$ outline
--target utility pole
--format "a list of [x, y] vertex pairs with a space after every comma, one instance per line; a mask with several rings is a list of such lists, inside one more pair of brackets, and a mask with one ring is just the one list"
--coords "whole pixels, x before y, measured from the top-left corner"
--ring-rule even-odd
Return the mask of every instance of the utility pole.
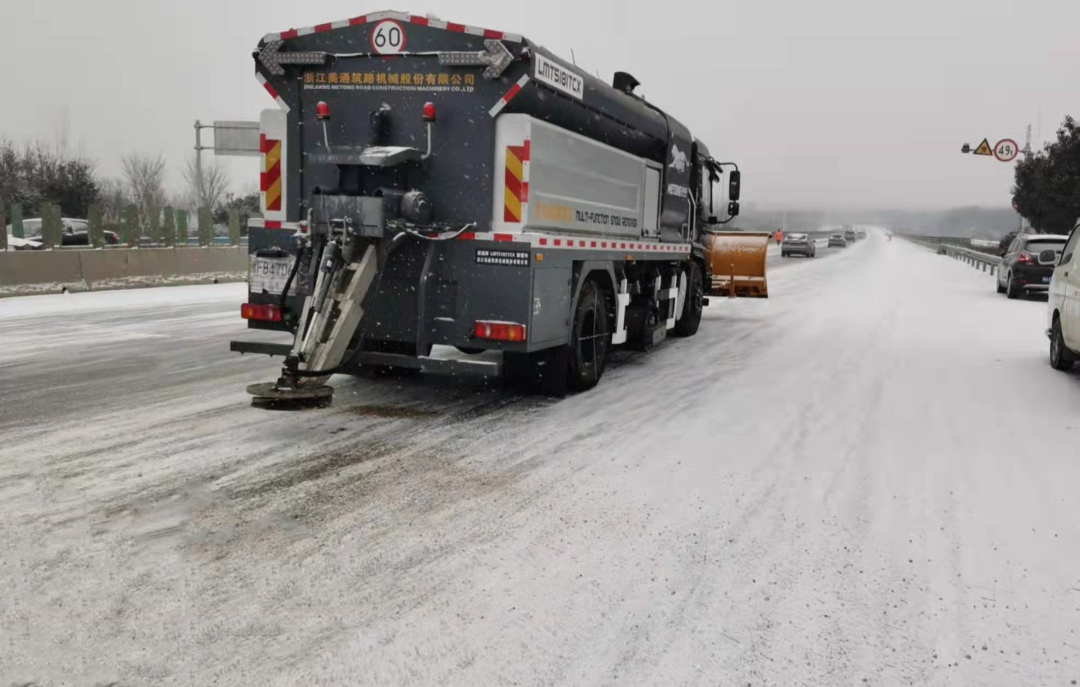
[[[1031, 148], [1031, 141], [1032, 127], [1029, 123], [1026, 128], [1026, 135], [1025, 146], [1021, 152], [1023, 153], [1025, 162], [1032, 160], [1033, 152]], [[1020, 218], [1019, 233], [1032, 233], [1030, 223], [1021, 214]]]
[[203, 195], [204, 191], [201, 158], [201, 153], [205, 148], [201, 143], [201, 130], [204, 128], [212, 128], [208, 125], [202, 125], [200, 121], [196, 120], [194, 125], [195, 131], [196, 169], [196, 181], [197, 185], [196, 202], [200, 207], [203, 203]]

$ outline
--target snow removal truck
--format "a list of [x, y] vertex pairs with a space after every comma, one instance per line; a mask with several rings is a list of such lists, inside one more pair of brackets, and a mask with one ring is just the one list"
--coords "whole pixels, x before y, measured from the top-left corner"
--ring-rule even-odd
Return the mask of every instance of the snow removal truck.
[[[263, 218], [249, 222], [250, 294], [241, 311], [251, 329], [291, 331], [293, 343], [232, 342], [233, 351], [285, 356], [278, 380], [248, 388], [257, 402], [328, 401], [333, 390], [325, 384], [332, 374], [371, 368], [406, 368], [455, 374], [470, 366], [557, 392], [589, 389], [599, 381], [612, 347], [623, 345], [646, 351], [670, 335], [690, 336], [696, 333], [708, 295], [765, 295], [765, 235], [715, 231], [738, 213], [740, 177], [736, 164], [717, 161], [680, 121], [635, 94], [636, 79], [618, 72], [609, 86], [521, 36], [396, 12], [378, 13], [265, 36], [254, 52], [256, 76], [279, 106], [261, 115]], [[433, 356], [433, 345], [452, 346], [469, 355], [497, 350], [501, 356]], [[727, 201], [719, 184], [727, 174]]]

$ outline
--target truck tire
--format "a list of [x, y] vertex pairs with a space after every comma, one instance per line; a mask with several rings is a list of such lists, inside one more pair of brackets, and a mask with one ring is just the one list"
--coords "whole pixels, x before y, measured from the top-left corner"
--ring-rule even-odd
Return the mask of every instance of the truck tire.
[[612, 335], [606, 299], [596, 282], [589, 280], [584, 285], [579, 295], [573, 321], [569, 346], [568, 377], [569, 388], [574, 391], [583, 391], [593, 388], [599, 381], [605, 368]]
[[675, 334], [682, 337], [691, 337], [698, 331], [703, 311], [704, 288], [703, 275], [699, 265], [695, 262], [690, 262], [686, 273], [688, 278], [687, 287], [687, 292], [681, 315], [676, 324], [674, 330]]

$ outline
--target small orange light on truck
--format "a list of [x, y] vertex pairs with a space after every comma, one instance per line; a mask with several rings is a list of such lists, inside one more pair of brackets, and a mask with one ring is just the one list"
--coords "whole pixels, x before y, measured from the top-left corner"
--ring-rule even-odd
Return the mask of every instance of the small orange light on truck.
[[281, 312], [278, 307], [274, 305], [263, 305], [246, 303], [241, 305], [241, 315], [243, 319], [250, 320], [272, 322], [282, 322]]
[[478, 321], [475, 323], [474, 334], [475, 338], [489, 340], [516, 342], [526, 341], [526, 326], [520, 324], [504, 322], [494, 322]]

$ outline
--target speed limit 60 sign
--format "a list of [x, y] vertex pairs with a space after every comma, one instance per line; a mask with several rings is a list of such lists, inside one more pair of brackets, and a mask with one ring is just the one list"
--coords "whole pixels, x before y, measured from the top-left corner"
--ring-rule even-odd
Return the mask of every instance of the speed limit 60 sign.
[[391, 55], [400, 53], [404, 50], [406, 38], [403, 26], [399, 22], [392, 20], [384, 20], [375, 25], [371, 35], [372, 48], [379, 54]]
[[1010, 139], [1005, 139], [998, 142], [994, 148], [994, 155], [998, 161], [1009, 162], [1016, 158], [1018, 151], [1018, 147], [1016, 142]]

